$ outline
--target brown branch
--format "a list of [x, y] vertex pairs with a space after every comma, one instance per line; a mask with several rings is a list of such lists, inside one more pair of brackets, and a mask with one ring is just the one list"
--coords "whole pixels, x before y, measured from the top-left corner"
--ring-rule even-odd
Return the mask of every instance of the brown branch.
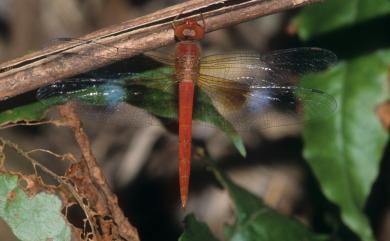
[[[60, 114], [74, 131], [75, 138], [79, 146], [84, 160], [83, 164], [86, 166], [87, 175], [91, 179], [93, 188], [97, 190], [90, 199], [96, 200], [95, 206], [99, 216], [101, 217], [100, 222], [100, 226], [102, 230], [103, 240], [111, 240], [111, 235], [115, 236], [116, 234], [124, 240], [132, 240], [137, 241], [139, 238], [136, 228], [131, 225], [119, 207], [116, 195], [111, 191], [101, 170], [92, 152], [88, 138], [81, 125], [81, 123], [74, 109], [72, 104], [67, 104], [59, 107]], [[85, 188], [89, 189], [88, 193], [91, 193], [92, 186], [88, 185], [80, 185], [79, 188]], [[112, 216], [112, 222], [104, 220], [108, 216]]]
[[[77, 192], [75, 187], [70, 183], [68, 179], [60, 176], [55, 173], [42, 164], [32, 157], [30, 155], [31, 153], [39, 151], [48, 153], [60, 159], [73, 159], [73, 157], [68, 155], [64, 156], [56, 154], [50, 151], [42, 149], [36, 149], [29, 151], [25, 151], [16, 144], [2, 138], [0, 138], [0, 147], [4, 147], [6, 145], [14, 150], [29, 161], [33, 167], [35, 173], [35, 177], [39, 178], [38, 172], [36, 167], [38, 167], [47, 174], [53, 178], [59, 183], [68, 189], [68, 190], [73, 196], [77, 201], [86, 216], [87, 220], [86, 220], [90, 225], [93, 236], [96, 236], [96, 232], [95, 230], [94, 223], [90, 214], [92, 211], [84, 204], [81, 196]], [[41, 182], [38, 183], [43, 186], [45, 185], [40, 178]], [[66, 200], [63, 200], [63, 205], [66, 206]], [[8, 173], [10, 172], [2, 169], [1, 171], [4, 171]], [[3, 154], [3, 150], [0, 148], [1, 153]], [[49, 190], [46, 186], [45, 190]], [[68, 215], [63, 215], [66, 217]]]
[[[192, 0], [156, 12], [151, 14], [91, 33], [76, 40], [54, 46], [5, 63], [0, 66], [0, 100], [4, 99], [38, 88], [54, 81], [92, 70], [122, 59], [127, 58], [146, 51], [167, 45], [174, 42], [174, 36], [171, 22], [179, 15], [179, 20], [189, 17], [199, 17], [201, 12], [205, 22], [206, 32], [210, 32], [259, 17], [294, 8], [322, 0], [196, 0]], [[127, 50], [118, 54], [118, 49]], [[111, 48], [106, 46], [116, 46]]]

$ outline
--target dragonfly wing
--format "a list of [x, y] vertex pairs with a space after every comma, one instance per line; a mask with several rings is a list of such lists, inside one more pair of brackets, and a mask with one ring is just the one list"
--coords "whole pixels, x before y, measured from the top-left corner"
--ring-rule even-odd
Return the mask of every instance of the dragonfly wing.
[[337, 62], [337, 56], [332, 52], [328, 50], [319, 48], [311, 47], [304, 47], [302, 48], [295, 48], [289, 49], [279, 50], [266, 54], [260, 56], [261, 60], [266, 63], [269, 68], [286, 72], [294, 74], [303, 74], [311, 72], [317, 72], [325, 69]]
[[[219, 111], [239, 129], [246, 129], [252, 121], [260, 122], [266, 127], [287, 125], [327, 116], [334, 112], [336, 108], [336, 103], [333, 97], [319, 90], [302, 88], [295, 86], [299, 76], [306, 73], [320, 71], [325, 69], [336, 62], [337, 58], [333, 53], [327, 50], [316, 48], [297, 48], [281, 50], [262, 55], [245, 52], [234, 52], [226, 54], [215, 54], [204, 57], [201, 61], [199, 84], [200, 88], [205, 91]], [[285, 114], [277, 120], [271, 120], [271, 113], [276, 111]]]
[[98, 101], [101, 101], [101, 105], [114, 105], [122, 101], [126, 98], [126, 93], [122, 82], [107, 79], [105, 78], [70, 78], [62, 81], [58, 81], [38, 89], [36, 95], [37, 99], [45, 103], [50, 104], [52, 99], [57, 99], [62, 102], [65, 102], [73, 100], [90, 103], [91, 105], [95, 104], [99, 105]]
[[335, 54], [328, 50], [317, 48], [295, 48], [275, 51], [270, 53], [261, 55], [245, 52], [235, 52], [227, 54], [220, 54], [210, 55], [202, 58], [200, 72], [205, 75], [217, 77], [237, 82], [243, 82], [253, 86], [270, 86], [275, 85], [280, 86], [293, 85], [299, 76], [307, 73], [320, 71], [325, 69], [337, 61]]
[[328, 117], [336, 110], [337, 104], [335, 100], [331, 95], [319, 90], [294, 86], [270, 86], [266, 88], [252, 88], [248, 95], [246, 109], [250, 113], [259, 113], [252, 116], [252, 118], [256, 123], [265, 128], [278, 126], [282, 126], [300, 123]]
[[[242, 130], [246, 130], [255, 124], [265, 128], [295, 124], [314, 119], [321, 118], [331, 115], [336, 110], [336, 103], [333, 97], [323, 92], [318, 90], [293, 86], [264, 85], [260, 86], [253, 85], [246, 83], [224, 79], [213, 76], [201, 75], [199, 79], [199, 87], [208, 95], [219, 112], [232, 124], [238, 129]], [[278, 119], [273, 117], [278, 115]]]
[[[99, 41], [65, 37], [63, 38], [58, 38], [51, 41], [48, 45], [48, 47], [58, 46], [59, 48], [65, 44], [73, 43], [73, 47], [65, 49], [65, 50], [59, 53], [59, 55], [77, 55], [87, 59], [94, 59], [95, 62], [97, 59], [118, 60], [122, 60], [127, 58], [131, 55], [132, 56], [136, 50], [129, 48], [119, 47], [108, 44], [97, 42]], [[126, 60], [131, 65], [136, 65], [142, 60], [142, 66], [155, 66], [155, 63], [148, 63], [151, 59], [158, 63], [173, 66], [174, 64], [174, 55], [166, 52], [160, 51], [150, 51], [134, 57]], [[82, 46], [84, 45], [88, 45], [92, 48], [100, 49], [103, 54], [98, 56], [91, 55], [88, 51], [83, 51], [75, 50], [77, 46]], [[147, 57], [147, 61], [144, 61], [143, 62], [143, 57]], [[131, 60], [134, 59], [134, 61]]]
[[155, 51], [150, 51], [145, 53], [144, 54], [144, 55], [158, 62], [162, 63], [166, 65], [173, 66], [175, 65], [175, 57], [173, 54], [165, 53], [167, 52]]
[[[82, 110], [88, 109], [92, 106], [97, 106], [102, 107], [101, 114], [105, 112], [111, 113], [114, 110], [118, 110], [120, 104], [125, 102], [148, 111], [156, 115], [168, 118], [175, 118], [176, 112], [177, 104], [177, 96], [176, 83], [172, 74], [173, 68], [166, 67], [161, 69], [140, 73], [129, 73], [115, 74], [111, 76], [83, 78], [73, 78], [62, 80], [38, 89], [36, 93], [37, 99], [49, 106], [65, 103], [69, 101], [76, 101]], [[131, 118], [136, 118], [136, 114], [131, 113]], [[170, 110], [164, 112], [155, 107], [158, 106], [162, 110]]]

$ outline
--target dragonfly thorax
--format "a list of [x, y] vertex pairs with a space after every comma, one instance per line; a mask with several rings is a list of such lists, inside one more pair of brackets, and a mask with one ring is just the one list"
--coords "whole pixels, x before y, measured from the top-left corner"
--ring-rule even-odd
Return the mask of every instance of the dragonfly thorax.
[[201, 51], [200, 47], [196, 42], [192, 41], [182, 41], [176, 44], [175, 55], [176, 56], [175, 60], [176, 78], [179, 81], [196, 82], [199, 76], [200, 64], [200, 57]]

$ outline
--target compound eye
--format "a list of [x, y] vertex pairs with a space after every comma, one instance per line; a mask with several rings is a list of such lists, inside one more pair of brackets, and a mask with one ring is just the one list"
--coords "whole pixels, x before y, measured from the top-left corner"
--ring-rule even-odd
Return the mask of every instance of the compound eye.
[[192, 28], [193, 39], [196, 40], [200, 40], [204, 38], [204, 28], [201, 26], [197, 24], [197, 25]]
[[187, 22], [181, 25], [175, 27], [175, 36], [180, 40], [201, 40], [204, 36], [204, 28], [197, 23], [198, 22], [187, 21]]

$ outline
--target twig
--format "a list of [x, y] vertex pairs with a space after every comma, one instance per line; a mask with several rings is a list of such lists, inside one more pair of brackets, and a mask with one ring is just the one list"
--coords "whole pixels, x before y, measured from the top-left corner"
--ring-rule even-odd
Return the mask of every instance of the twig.
[[[95, 187], [102, 195], [105, 200], [109, 213], [102, 215], [111, 215], [114, 223], [118, 230], [119, 235], [125, 240], [132, 240], [136, 241], [139, 240], [138, 234], [136, 229], [130, 224], [128, 220], [124, 215], [122, 211], [119, 207], [116, 195], [111, 191], [101, 170], [92, 152], [90, 144], [88, 138], [81, 125], [81, 123], [74, 109], [72, 104], [68, 104], [59, 107], [60, 113], [69, 125], [70, 127], [74, 128], [75, 138], [79, 146], [84, 160], [86, 165], [89, 172], [89, 175]], [[99, 193], [94, 194], [99, 196]]]
[[[57, 80], [92, 70], [122, 59], [130, 57], [140, 53], [166, 45], [174, 42], [174, 36], [171, 23], [179, 14], [179, 20], [189, 17], [195, 17], [200, 18], [199, 13], [202, 13], [206, 26], [206, 32], [210, 32], [259, 17], [294, 8], [322, 0], [198, 0], [192, 0], [156, 12], [149, 15], [132, 20], [107, 28], [100, 30], [79, 38], [80, 41], [72, 41], [45, 49], [5, 63], [0, 66], [0, 100], [8, 98], [40, 87]], [[117, 50], [121, 49], [126, 51], [120, 53], [106, 46], [115, 46]]]
[[92, 212], [83, 202], [82, 198], [75, 189], [75, 187], [71, 184], [67, 178], [61, 177], [46, 167], [30, 156], [31, 153], [38, 151], [46, 152], [58, 158], [63, 159], [61, 156], [50, 151], [42, 149], [38, 149], [32, 150], [27, 152], [23, 150], [16, 144], [2, 138], [0, 138], [1, 147], [2, 146], [6, 145], [14, 150], [29, 161], [33, 167], [36, 177], [38, 177], [37, 171], [36, 167], [38, 167], [53, 178], [59, 183], [61, 184], [69, 190], [73, 196], [77, 201], [84, 213], [91, 228], [92, 233], [95, 238], [96, 236], [96, 229], [94, 225], [93, 219], [90, 214]]
[[13, 123], [7, 122], [9, 123], [1, 123], [0, 126], [0, 130], [14, 127], [19, 126], [32, 126], [48, 124], [54, 125], [58, 127], [60, 126], [64, 126], [64, 125], [61, 121], [55, 120], [47, 120], [45, 121], [21, 121]]

